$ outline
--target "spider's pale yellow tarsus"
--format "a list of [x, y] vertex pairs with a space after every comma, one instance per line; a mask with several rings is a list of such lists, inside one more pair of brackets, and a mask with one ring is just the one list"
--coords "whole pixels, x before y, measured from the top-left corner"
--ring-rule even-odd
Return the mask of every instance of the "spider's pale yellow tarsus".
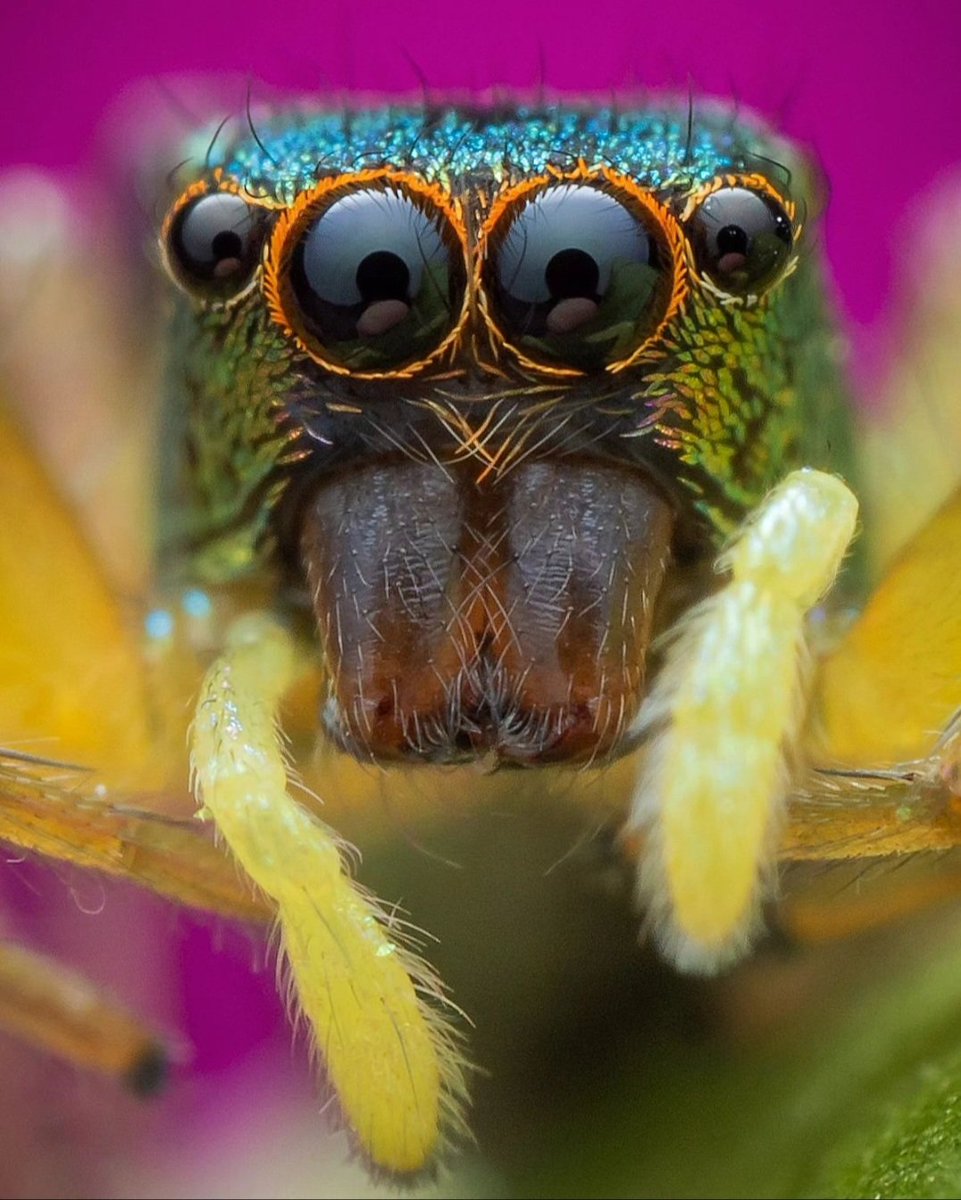
[[205, 676], [192, 733], [192, 763], [199, 800], [247, 874], [276, 902], [283, 942], [299, 1004], [309, 1021], [340, 1104], [361, 1146], [376, 1166], [393, 1173], [415, 1173], [431, 1161], [443, 1126], [453, 1120], [463, 1091], [462, 1068], [452, 1031], [421, 997], [425, 992], [440, 998], [440, 988], [426, 966], [402, 946], [376, 902], [351, 880], [337, 837], [288, 794], [286, 769], [276, 724], [277, 705], [294, 675], [293, 645], [283, 630], [264, 616], [250, 616], [233, 625], [225, 651]]
[[858, 505], [851, 491], [836, 477], [812, 470], [795, 471], [762, 502], [718, 565], [731, 575], [728, 583], [685, 618], [674, 633], [663, 671], [639, 716], [638, 727], [653, 734], [632, 805], [632, 826], [646, 831], [639, 886], [664, 951], [683, 969], [711, 973], [744, 952], [757, 924], [761, 885], [772, 860], [789, 781], [785, 757], [804, 713], [805, 615], [832, 584], [854, 532]]

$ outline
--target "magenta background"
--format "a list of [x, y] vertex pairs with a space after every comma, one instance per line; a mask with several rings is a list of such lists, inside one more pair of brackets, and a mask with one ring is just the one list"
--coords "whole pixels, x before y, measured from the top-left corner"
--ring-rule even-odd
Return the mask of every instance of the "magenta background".
[[[523, 0], [443, 5], [434, 0], [307, 0], [284, 6], [246, 0], [170, 0], [166, 4], [103, 0], [96, 5], [54, 0], [30, 5], [4, 0], [0, 19], [4, 90], [0, 167], [26, 162], [72, 172], [94, 159], [104, 114], [146, 76], [233, 71], [276, 86], [308, 91], [347, 88], [403, 93], [419, 87], [418, 72], [431, 87], [537, 86], [542, 76], [551, 87], [577, 91], [667, 87], [730, 96], [767, 113], [817, 151], [832, 185], [826, 236], [844, 307], [851, 320], [861, 380], [870, 380], [885, 356], [898, 273], [911, 263], [913, 216], [937, 182], [961, 171], [961, 5], [955, 0], [867, 3], [863, 0], [642, 2], [638, 0]], [[178, 1028], [194, 1046], [191, 1066], [214, 1082], [238, 1057], [267, 1051], [294, 1068], [293, 1090], [309, 1093], [306, 1070], [289, 1049], [270, 970], [252, 974], [253, 940], [212, 923], [170, 913], [161, 919], [181, 948], [180, 996], [169, 997]], [[130, 903], [111, 887], [112, 904]]]

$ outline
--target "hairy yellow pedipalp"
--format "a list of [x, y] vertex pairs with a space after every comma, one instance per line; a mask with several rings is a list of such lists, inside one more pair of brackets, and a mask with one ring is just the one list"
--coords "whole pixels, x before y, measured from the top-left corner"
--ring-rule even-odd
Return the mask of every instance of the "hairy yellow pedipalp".
[[638, 892], [651, 915], [662, 949], [681, 969], [712, 973], [745, 951], [757, 924], [761, 882], [771, 862], [789, 782], [785, 756], [803, 716], [806, 612], [832, 584], [855, 528], [858, 502], [840, 479], [814, 470], [793, 471], [762, 503], [718, 564], [731, 581], [688, 615], [674, 632], [665, 665], [637, 720], [637, 729], [653, 735], [633, 799], [631, 826], [646, 831]]
[[206, 675], [192, 731], [192, 767], [203, 814], [213, 818], [226, 843], [249, 875], [276, 903], [282, 936], [296, 994], [349, 1124], [366, 1155], [379, 1169], [406, 1175], [428, 1166], [444, 1129], [457, 1122], [465, 1086], [455, 1032], [422, 997], [442, 998], [441, 987], [427, 966], [402, 946], [380, 906], [350, 879], [337, 837], [288, 795], [286, 770], [276, 725], [276, 708], [294, 673], [293, 646], [281, 627], [262, 616], [250, 616], [233, 625], [225, 651]]

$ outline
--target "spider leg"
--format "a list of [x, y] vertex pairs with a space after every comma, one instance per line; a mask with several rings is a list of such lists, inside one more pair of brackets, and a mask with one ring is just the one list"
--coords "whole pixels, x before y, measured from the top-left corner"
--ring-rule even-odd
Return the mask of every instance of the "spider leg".
[[644, 832], [638, 888], [663, 951], [681, 969], [712, 974], [743, 954], [756, 931], [765, 876], [771, 872], [790, 782], [786, 753], [798, 735], [805, 703], [806, 613], [832, 584], [854, 531], [858, 502], [840, 479], [811, 469], [791, 473], [751, 515], [717, 566], [731, 576], [725, 586], [685, 616], [671, 634], [665, 664], [638, 717], [635, 728], [649, 740], [634, 794], [629, 828]]
[[238, 620], [229, 631], [226, 648], [205, 676], [191, 735], [192, 770], [203, 815], [212, 818], [225, 842], [251, 878], [275, 902], [283, 946], [296, 995], [357, 1143], [375, 1166], [395, 1174], [417, 1173], [430, 1163], [446, 1131], [460, 1127], [465, 1073], [456, 1033], [441, 1011], [444, 1000], [440, 983], [428, 967], [403, 945], [403, 936], [387, 913], [349, 877], [343, 842], [290, 796], [281, 738], [276, 726], [277, 705], [295, 676], [293, 640], [271, 619], [255, 614]]
[[0, 941], [0, 1028], [80, 1066], [123, 1078], [134, 1092], [148, 1096], [163, 1085], [167, 1064], [167, 1051], [161, 1040], [151, 1028], [84, 977], [49, 958], [4, 939]]

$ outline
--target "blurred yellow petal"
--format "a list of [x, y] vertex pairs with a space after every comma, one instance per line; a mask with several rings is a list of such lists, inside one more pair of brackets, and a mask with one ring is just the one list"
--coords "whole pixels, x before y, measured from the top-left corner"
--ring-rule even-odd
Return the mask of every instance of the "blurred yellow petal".
[[151, 756], [145, 683], [134, 620], [122, 611], [70, 514], [59, 499], [13, 426], [0, 415], [0, 631], [0, 740], [3, 744], [96, 767], [109, 767], [113, 778], [129, 786], [139, 779]]
[[3, 403], [30, 444], [57, 494], [67, 503], [115, 591], [128, 596], [142, 594], [152, 571], [152, 461], [158, 388], [155, 339], [150, 337], [152, 315], [141, 284], [135, 284], [118, 253], [108, 197], [98, 196], [81, 211], [62, 184], [31, 168], [0, 174], [0, 371], [3, 383]]
[[926, 756], [961, 703], [961, 493], [959, 489], [899, 554], [842, 644], [822, 663], [817, 696], [824, 728], [820, 753], [835, 761], [858, 766], [880, 766]]

